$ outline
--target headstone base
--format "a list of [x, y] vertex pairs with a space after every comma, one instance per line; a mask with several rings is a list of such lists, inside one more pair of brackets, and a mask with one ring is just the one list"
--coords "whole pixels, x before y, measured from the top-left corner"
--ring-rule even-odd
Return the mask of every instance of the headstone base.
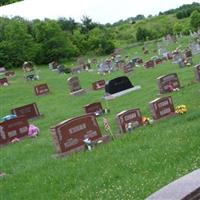
[[[82, 152], [86, 150], [86, 146], [84, 145], [82, 145], [78, 147], [66, 152], [62, 153], [58, 153], [53, 155], [53, 157], [58, 158], [65, 156], [69, 156], [77, 152]], [[108, 143], [111, 139], [112, 138], [108, 135], [105, 135], [101, 137], [96, 140], [93, 141], [95, 144], [96, 142], [95, 147], [102, 143]], [[101, 143], [97, 143], [101, 141], [102, 141]]]
[[133, 86], [135, 87], [126, 90], [120, 91], [122, 92], [115, 93], [111, 95], [108, 95], [103, 98], [106, 100], [110, 100], [110, 99], [118, 97], [126, 94], [137, 90], [141, 89], [141, 86], [137, 85], [139, 86]]
[[172, 113], [168, 115], [158, 119], [152, 119], [156, 122], [159, 122], [160, 120], [167, 119], [167, 118], [177, 116], [177, 113]]
[[70, 95], [77, 96], [87, 93], [86, 92], [84, 89], [79, 89], [81, 90], [75, 91], [70, 93]]

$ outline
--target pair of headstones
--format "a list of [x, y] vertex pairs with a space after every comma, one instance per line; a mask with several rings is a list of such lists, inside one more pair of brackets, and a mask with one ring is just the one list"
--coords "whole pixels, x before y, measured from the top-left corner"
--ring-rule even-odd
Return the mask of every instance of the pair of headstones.
[[30, 119], [34, 119], [42, 116], [39, 111], [37, 106], [36, 103], [33, 103], [12, 109], [11, 112], [12, 114], [16, 115], [16, 118], [10, 119], [0, 123], [0, 145], [2, 144], [6, 144], [12, 141], [13, 139], [18, 138], [18, 139], [24, 137], [28, 135], [28, 131], [29, 125], [28, 120]]
[[[124, 133], [128, 131], [129, 131], [129, 124], [130, 126], [130, 130], [143, 125], [143, 121], [142, 116], [140, 109], [136, 108], [138, 109], [132, 109], [125, 111], [123, 111], [117, 114], [116, 119], [120, 133]], [[169, 95], [168, 97], [159, 98], [154, 100], [149, 103], [150, 110], [152, 115], [152, 118], [155, 120], [159, 120], [166, 117], [175, 115], [175, 110], [172, 99]]]

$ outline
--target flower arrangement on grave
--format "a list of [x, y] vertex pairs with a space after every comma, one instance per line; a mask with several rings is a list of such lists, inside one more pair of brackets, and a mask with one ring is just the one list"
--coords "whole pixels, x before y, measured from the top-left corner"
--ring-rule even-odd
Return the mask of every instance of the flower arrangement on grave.
[[149, 125], [153, 123], [153, 120], [145, 116], [142, 116], [142, 124], [145, 125]]
[[38, 136], [40, 130], [39, 129], [39, 128], [32, 124], [30, 124], [29, 127], [28, 132], [28, 136], [32, 138], [34, 138]]
[[183, 114], [187, 112], [187, 109], [186, 105], [178, 105], [177, 107], [176, 105], [175, 112], [175, 113], [179, 114]]

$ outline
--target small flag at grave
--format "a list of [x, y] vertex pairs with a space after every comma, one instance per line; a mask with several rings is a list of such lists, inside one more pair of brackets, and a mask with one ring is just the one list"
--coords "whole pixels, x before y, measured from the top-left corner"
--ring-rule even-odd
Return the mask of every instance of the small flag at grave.
[[113, 138], [114, 138], [111, 128], [109, 124], [108, 119], [107, 120], [104, 116], [103, 119], [104, 126], [107, 132], [108, 130], [110, 134]]
[[104, 116], [103, 119], [104, 126], [106, 130], [110, 130], [110, 126], [108, 121]]

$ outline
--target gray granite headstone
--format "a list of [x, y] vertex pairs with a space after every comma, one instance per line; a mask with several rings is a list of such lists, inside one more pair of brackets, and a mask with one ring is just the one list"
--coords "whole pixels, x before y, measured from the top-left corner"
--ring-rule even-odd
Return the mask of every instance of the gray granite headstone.
[[81, 88], [80, 84], [79, 79], [78, 77], [71, 77], [67, 80], [70, 90], [70, 94], [75, 96], [80, 95], [85, 93], [85, 90]]
[[162, 188], [158, 191], [154, 193], [150, 196], [145, 199], [148, 200], [199, 200], [200, 198], [200, 169], [198, 169], [178, 179]]

